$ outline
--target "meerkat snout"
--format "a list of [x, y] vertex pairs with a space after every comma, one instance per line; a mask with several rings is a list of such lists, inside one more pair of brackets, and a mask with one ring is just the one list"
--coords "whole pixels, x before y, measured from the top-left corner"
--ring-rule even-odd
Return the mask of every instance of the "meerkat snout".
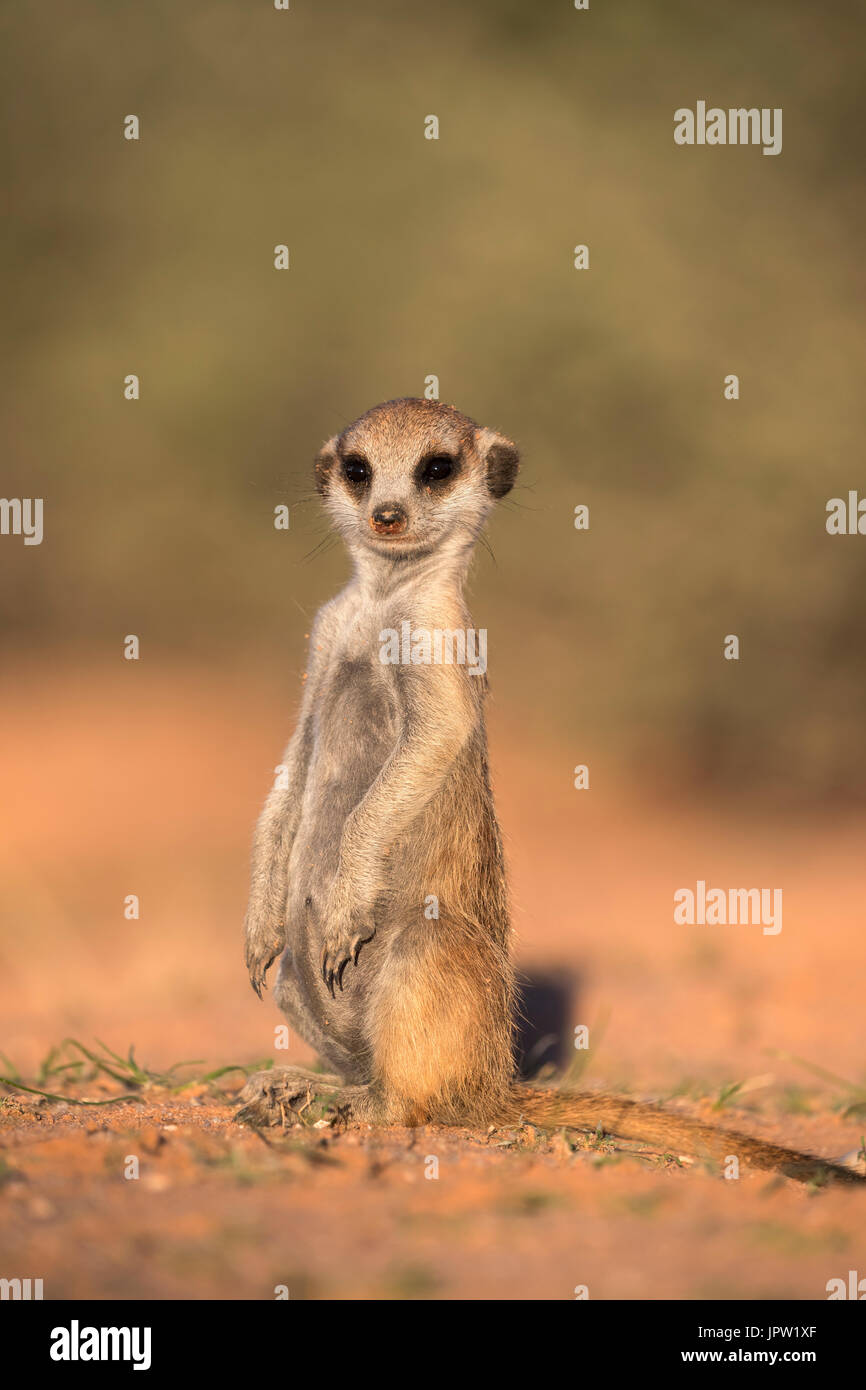
[[373, 511], [369, 519], [369, 524], [372, 530], [380, 535], [397, 535], [406, 531], [409, 523], [409, 519], [404, 509], [396, 504], [378, 505]]

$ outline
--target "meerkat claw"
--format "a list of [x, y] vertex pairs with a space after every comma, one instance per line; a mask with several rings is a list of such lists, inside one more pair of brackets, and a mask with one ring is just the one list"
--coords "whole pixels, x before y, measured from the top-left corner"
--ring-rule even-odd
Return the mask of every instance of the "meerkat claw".
[[264, 962], [253, 960], [248, 963], [250, 983], [258, 998], [262, 999], [262, 990], [267, 988], [266, 979], [267, 973], [276, 958], [277, 952], [267, 958]]
[[262, 999], [262, 990], [267, 988], [266, 977], [272, 965], [285, 947], [285, 935], [283, 923], [279, 923], [276, 928], [262, 928], [256, 919], [256, 915], [249, 914], [248, 919], [245, 961], [251, 985], [258, 998]]
[[332, 998], [335, 998], [335, 985], [338, 981], [338, 972], [342, 968], [337, 964], [332, 963], [333, 958], [329, 952], [325, 951], [323, 954], [322, 977], [327, 988]]
[[357, 967], [358, 959], [362, 946], [372, 941], [376, 934], [375, 928], [370, 935], [365, 937], [360, 936], [356, 938], [351, 947], [351, 956], [354, 966]]
[[335, 948], [323, 947], [321, 958], [321, 972], [322, 978], [332, 997], [335, 998], [336, 988], [343, 992], [345, 970], [350, 963], [357, 967], [359, 955], [362, 947], [373, 939], [376, 934], [375, 928], [370, 934], [355, 936], [349, 945], [339, 945]]

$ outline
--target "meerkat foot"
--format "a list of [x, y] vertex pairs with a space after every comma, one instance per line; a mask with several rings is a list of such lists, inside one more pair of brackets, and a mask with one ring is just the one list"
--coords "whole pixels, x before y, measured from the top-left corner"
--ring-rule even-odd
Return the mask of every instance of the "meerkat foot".
[[301, 1067], [272, 1068], [256, 1073], [249, 1077], [239, 1097], [241, 1107], [234, 1116], [236, 1122], [260, 1128], [281, 1124], [285, 1127], [290, 1123], [304, 1122], [304, 1115], [313, 1107], [331, 1106], [342, 1090], [342, 1081], [337, 1075], [318, 1073]]
[[316, 1073], [299, 1067], [273, 1069], [256, 1073], [249, 1078], [240, 1095], [241, 1107], [234, 1116], [235, 1122], [259, 1128], [310, 1122], [313, 1116], [344, 1125], [362, 1123], [402, 1123], [402, 1116], [393, 1114], [376, 1087], [368, 1084], [345, 1086], [337, 1075]]

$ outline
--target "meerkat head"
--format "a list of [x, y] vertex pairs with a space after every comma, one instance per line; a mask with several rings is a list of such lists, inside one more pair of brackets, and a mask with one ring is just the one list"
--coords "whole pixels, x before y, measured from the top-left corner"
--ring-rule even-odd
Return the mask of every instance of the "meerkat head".
[[352, 552], [359, 548], [395, 560], [408, 560], [444, 546], [459, 549], [472, 547], [495, 501], [512, 489], [519, 463], [517, 447], [501, 434], [479, 426], [452, 407], [435, 401], [408, 398], [377, 405], [332, 439], [322, 448], [315, 462], [316, 484], [331, 518]]

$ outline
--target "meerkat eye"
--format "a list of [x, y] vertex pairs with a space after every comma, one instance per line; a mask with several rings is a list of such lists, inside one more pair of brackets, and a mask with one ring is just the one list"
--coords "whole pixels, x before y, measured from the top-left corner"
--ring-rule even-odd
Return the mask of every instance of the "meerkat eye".
[[344, 460], [343, 467], [344, 476], [351, 484], [362, 485], [368, 483], [370, 476], [370, 469], [366, 460], [360, 456], [349, 456]]
[[442, 455], [429, 458], [424, 462], [421, 473], [421, 481], [425, 484], [441, 482], [450, 477], [454, 470], [454, 462], [450, 457]]

